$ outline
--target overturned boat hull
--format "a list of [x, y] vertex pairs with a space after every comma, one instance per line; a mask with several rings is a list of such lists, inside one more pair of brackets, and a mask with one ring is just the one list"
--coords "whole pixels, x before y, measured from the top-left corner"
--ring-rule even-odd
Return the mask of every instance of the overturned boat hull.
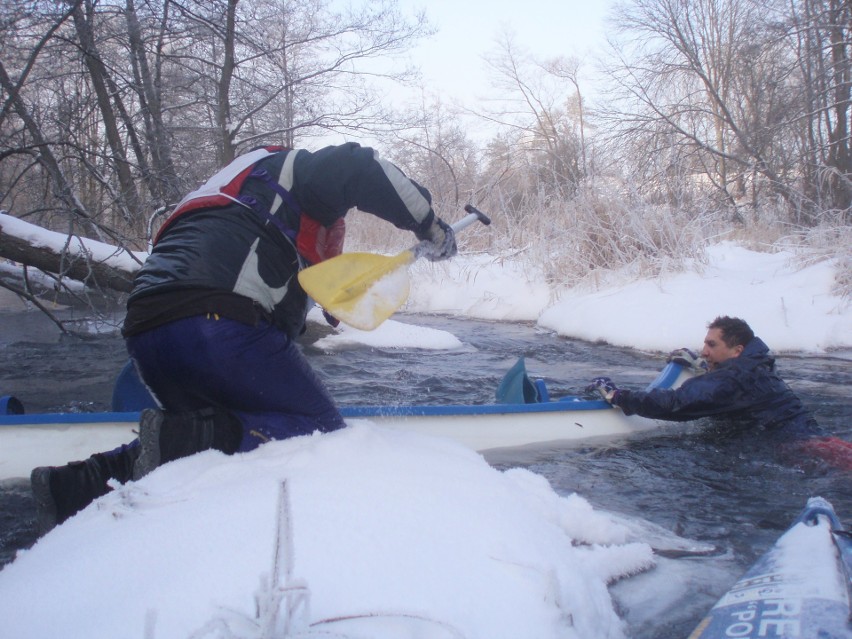
[[[558, 442], [585, 441], [597, 438], [623, 437], [659, 428], [662, 422], [624, 414], [604, 401], [575, 397], [567, 397], [554, 401], [518, 404], [419, 406], [375, 406], [345, 407], [340, 410], [346, 420], [365, 419], [383, 427], [449, 438], [477, 451]], [[35, 466], [64, 464], [71, 460], [83, 459], [96, 452], [111, 450], [136, 438], [139, 418], [139, 411], [122, 412], [22, 414], [0, 415], [0, 479], [27, 476]], [[678, 364], [670, 363], [649, 387], [667, 388], [679, 386], [691, 374]]]

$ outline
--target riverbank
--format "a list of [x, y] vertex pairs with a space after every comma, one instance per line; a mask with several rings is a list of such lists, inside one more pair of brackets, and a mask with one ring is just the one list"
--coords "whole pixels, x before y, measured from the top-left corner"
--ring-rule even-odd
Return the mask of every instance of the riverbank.
[[[431, 263], [422, 259], [410, 267], [411, 291], [403, 311], [490, 320], [536, 322], [540, 327], [565, 337], [654, 352], [665, 352], [683, 346], [700, 349], [707, 323], [719, 315], [741, 316], [775, 352], [806, 353], [852, 352], [852, 301], [841, 293], [842, 264], [840, 259], [820, 259], [818, 255], [790, 251], [758, 252], [727, 242], [706, 248], [706, 260], [692, 262], [685, 271], [671, 272], [651, 279], [639, 278], [629, 271], [597, 272], [594, 280], [572, 287], [546, 281], [540, 269], [524, 261], [485, 254], [462, 254], [447, 262]], [[0, 288], [0, 312], [22, 310], [28, 307], [16, 296]]]
[[412, 290], [406, 310], [421, 313], [433, 313], [497, 320], [531, 321], [562, 336], [655, 352], [665, 352], [680, 347], [701, 348], [707, 323], [719, 315], [742, 317], [775, 352], [825, 353], [852, 349], [852, 303], [840, 294], [837, 278], [840, 266], [839, 259], [809, 260], [808, 256], [787, 251], [766, 253], [749, 250], [728, 242], [708, 247], [706, 263], [693, 263], [686, 272], [674, 272], [652, 279], [637, 279], [628, 272], [601, 273], [595, 285], [567, 287], [546, 283], [537, 269], [486, 255], [462, 255], [446, 263], [431, 264], [420, 260], [412, 269]]

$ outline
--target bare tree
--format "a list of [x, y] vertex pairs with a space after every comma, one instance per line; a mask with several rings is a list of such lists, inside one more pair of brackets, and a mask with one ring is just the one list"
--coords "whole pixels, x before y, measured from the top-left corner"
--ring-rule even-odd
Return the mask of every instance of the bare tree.
[[103, 60], [95, 39], [95, 12], [92, 0], [84, 0], [76, 8], [72, 15], [82, 59], [88, 71], [88, 79], [93, 89], [100, 112], [100, 122], [108, 143], [119, 188], [115, 204], [124, 210], [124, 217], [129, 221], [138, 219], [142, 212], [135, 180], [125, 149], [125, 139], [120, 130], [119, 118], [126, 113], [126, 108]]
[[468, 135], [461, 114], [446, 105], [436, 96], [428, 96], [424, 93], [417, 119], [405, 129], [394, 132], [389, 151], [395, 163], [430, 189], [437, 211], [446, 210], [448, 214], [459, 209], [474, 198], [477, 189], [478, 171], [478, 153], [475, 145]]
[[[410, 72], [379, 60], [388, 54], [401, 52], [429, 30], [422, 14], [405, 18], [393, 0], [349, 8], [324, 0], [74, 0], [69, 6], [45, 0], [9, 0], [0, 13], [0, 128], [0, 208], [44, 227], [139, 249], [144, 247], [154, 213], [167, 210], [184, 192], [243, 150], [261, 143], [296, 145], [298, 141], [333, 132], [368, 132], [388, 125], [392, 116], [370, 84], [373, 78], [406, 79]], [[16, 246], [14, 259], [27, 263], [26, 252]], [[32, 264], [40, 259], [34, 249]]]
[[[678, 180], [688, 179], [697, 190], [711, 184], [740, 222], [740, 208], [747, 203], [754, 212], [780, 198], [797, 223], [812, 223], [818, 218], [813, 214], [829, 201], [844, 208], [849, 207], [849, 55], [849, 3], [841, 0], [806, 0], [788, 3], [747, 0], [634, 0], [620, 5], [613, 21], [618, 29], [612, 43], [616, 61], [607, 68], [616, 88], [601, 113], [619, 148], [631, 152], [629, 165], [660, 170], [645, 183], [660, 190], [668, 172]], [[661, 167], [660, 156], [670, 161]], [[832, 194], [827, 200], [825, 185]]]
[[143, 176], [157, 206], [162, 206], [179, 199], [182, 192], [177, 170], [173, 162], [171, 136], [167, 128], [164, 106], [162, 69], [165, 61], [166, 30], [169, 19], [170, 1], [164, 0], [160, 16], [148, 16], [151, 25], [146, 38], [134, 0], [126, 0], [125, 13], [128, 41], [128, 50], [133, 76], [132, 87], [136, 92], [144, 128], [144, 136], [150, 156], [150, 169], [144, 155], [140, 155], [140, 167], [143, 171]]
[[803, 121], [800, 154], [806, 199], [818, 210], [826, 208], [845, 211], [845, 220], [849, 222], [852, 205], [852, 150], [850, 146], [850, 118], [852, 114], [852, 59], [850, 55], [852, 44], [852, 6], [847, 0], [803, 0], [792, 3], [789, 24], [790, 39], [796, 51], [802, 82], [805, 117]]
[[[575, 58], [568, 58], [562, 57], [549, 60], [545, 63], [546, 70], [555, 78], [568, 81], [575, 88], [574, 108], [568, 107], [567, 112], [577, 119], [581, 161], [580, 166], [580, 175], [589, 175], [589, 166], [587, 154], [585, 110], [580, 83], [580, 62]], [[569, 106], [571, 101], [569, 97]]]
[[[32, 160], [15, 163], [24, 174], [13, 174], [13, 183], [23, 181], [26, 176], [32, 176], [49, 190], [52, 197], [72, 215], [66, 222], [71, 228], [78, 223], [89, 232], [102, 239], [109, 238], [119, 241], [122, 237], [97, 221], [96, 217], [77, 195], [74, 185], [63, 168], [45, 129], [34, 112], [27, 104], [22, 94], [24, 84], [49, 39], [46, 35], [31, 52], [24, 65], [24, 71], [14, 81], [0, 59], [0, 85], [5, 95], [3, 107], [3, 131], [10, 131], [7, 141], [8, 145], [2, 155], [3, 159], [14, 158], [28, 158]], [[54, 15], [55, 23], [48, 31], [49, 35], [59, 30], [66, 21], [80, 6], [74, 5], [69, 12]], [[22, 135], [28, 144], [12, 146], [11, 140]], [[7, 192], [5, 188], [0, 192], [5, 196]]]
[[387, 126], [392, 116], [368, 81], [377, 77], [405, 80], [411, 74], [408, 70], [382, 69], [379, 58], [406, 50], [418, 38], [430, 32], [422, 14], [406, 21], [393, 2], [371, 3], [357, 9], [341, 8], [323, 0], [306, 2], [259, 0], [248, 2], [229, 1], [196, 6], [186, 2], [177, 6], [180, 21], [193, 36], [192, 45], [180, 43], [173, 54], [184, 70], [197, 78], [191, 88], [194, 95], [201, 94], [209, 111], [194, 119], [193, 130], [213, 134], [217, 165], [229, 161], [235, 153], [264, 141], [276, 141], [292, 147], [298, 139], [338, 132], [364, 135]]
[[[499, 43], [499, 51], [488, 60], [498, 98], [492, 101], [488, 111], [480, 114], [503, 128], [512, 139], [516, 168], [528, 177], [527, 189], [550, 188], [557, 197], [572, 197], [585, 176], [584, 155], [585, 141], [576, 62], [565, 60], [538, 61], [517, 45], [512, 34], [504, 34]], [[570, 85], [576, 89], [573, 96], [570, 91]]]

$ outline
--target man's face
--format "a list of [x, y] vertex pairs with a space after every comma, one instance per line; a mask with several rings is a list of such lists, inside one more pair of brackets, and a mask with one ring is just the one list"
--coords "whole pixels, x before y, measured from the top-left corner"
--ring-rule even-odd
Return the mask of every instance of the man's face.
[[738, 357], [743, 350], [743, 346], [739, 345], [732, 347], [728, 347], [722, 338], [722, 333], [721, 329], [714, 328], [709, 330], [705, 338], [701, 355], [706, 361], [711, 371], [721, 363], [731, 358]]

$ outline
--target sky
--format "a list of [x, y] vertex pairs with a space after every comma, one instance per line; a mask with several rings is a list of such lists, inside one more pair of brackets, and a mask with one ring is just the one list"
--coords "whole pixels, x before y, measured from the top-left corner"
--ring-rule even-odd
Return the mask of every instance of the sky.
[[[424, 87], [448, 103], [457, 102], [475, 110], [482, 99], [493, 93], [483, 58], [498, 52], [497, 40], [507, 31], [513, 33], [517, 45], [539, 58], [575, 57], [591, 65], [592, 52], [604, 42], [604, 17], [615, 0], [586, 1], [576, 0], [466, 0], [433, 0], [427, 3], [408, 0], [400, 0], [399, 7], [409, 14], [424, 6], [430, 22], [437, 30], [434, 35], [424, 40], [411, 54], [411, 61], [422, 69]], [[411, 99], [418, 100], [419, 91], [411, 91]], [[406, 94], [399, 92], [399, 99], [405, 99]]]
[[[163, 466], [141, 480], [120, 486], [44, 537], [0, 571], [0, 636], [22, 639], [67, 636], [112, 639], [267, 637], [275, 627], [279, 636], [306, 637], [325, 632], [351, 638], [448, 638], [626, 639], [627, 630], [609, 588], [619, 583], [619, 605], [652, 613], [690, 594], [690, 576], [681, 564], [658, 551], [702, 548], [646, 521], [594, 509], [581, 494], [556, 495], [545, 478], [525, 469], [496, 470], [476, 453], [444, 439], [383, 429], [365, 420], [352, 420], [346, 430], [269, 443], [250, 453], [226, 457], [213, 450]], [[664, 352], [682, 346], [700, 347], [708, 321], [720, 313], [741, 316], [776, 350], [831, 351], [852, 359], [852, 307], [831, 291], [837, 262], [823, 261], [803, 268], [794, 253], [758, 253], [727, 243], [708, 248], [708, 263], [699, 271], [673, 274], [650, 281], [617, 283], [604, 290], [553, 290], [541, 283], [532, 268], [485, 256], [461, 256], [441, 264], [418, 262], [410, 268], [411, 292], [407, 310], [502, 320], [529, 320], [563, 335]], [[341, 326], [322, 346], [329, 349], [342, 347], [454, 349], [464, 345], [450, 332], [417, 326], [416, 316], [390, 319], [370, 333]], [[808, 561], [811, 576], [829, 568], [822, 558], [831, 554], [795, 546], [791, 562]], [[652, 578], [630, 587], [640, 575]]]

